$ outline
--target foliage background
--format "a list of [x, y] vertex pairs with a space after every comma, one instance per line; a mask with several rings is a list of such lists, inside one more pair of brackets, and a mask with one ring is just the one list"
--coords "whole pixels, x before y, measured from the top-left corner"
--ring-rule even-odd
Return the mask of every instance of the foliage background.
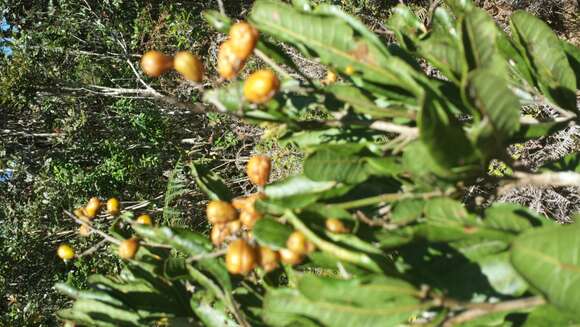
[[[76, 224], [63, 216], [62, 210], [82, 205], [91, 196], [118, 196], [130, 204], [150, 200], [151, 204], [143, 209], [162, 220], [163, 198], [170, 175], [179, 173], [179, 162], [194, 160], [210, 163], [240, 193], [249, 193], [250, 187], [240, 172], [248, 155], [253, 151], [268, 152], [274, 157], [277, 177], [299, 170], [300, 154], [295, 149], [278, 145], [275, 140], [276, 130], [253, 128], [218, 114], [197, 114], [147, 99], [96, 95], [81, 89], [90, 85], [128, 89], [140, 86], [126, 61], [138, 62], [138, 55], [147, 49], [157, 49], [170, 53], [187, 48], [205, 58], [209, 86], [216, 83], [214, 62], [217, 46], [223, 37], [210, 29], [199, 16], [203, 9], [217, 8], [217, 2], [191, 1], [183, 2], [167, 1], [107, 0], [98, 2], [74, 1], [6, 1], [0, 7], [0, 12], [10, 24], [19, 28], [1, 32], [14, 40], [10, 44], [14, 54], [0, 59], [0, 169], [15, 173], [11, 179], [0, 183], [0, 295], [0, 326], [57, 325], [54, 311], [65, 306], [67, 301], [51, 288], [58, 281], [68, 281], [79, 288], [85, 285], [87, 276], [93, 273], [113, 273], [119, 270], [119, 261], [105, 249], [69, 265], [64, 264], [53, 254], [57, 244], [67, 240], [80, 249], [87, 249], [95, 241], [76, 238]], [[546, 20], [560, 35], [578, 45], [573, 32], [578, 30], [577, 9], [571, 1], [533, 1], [479, 1], [503, 27], [511, 10], [524, 8]], [[358, 16], [370, 27], [387, 39], [391, 38], [384, 24], [390, 9], [399, 1], [344, 0], [329, 1]], [[170, 206], [177, 211], [165, 224], [184, 225], [202, 231], [208, 228], [201, 219], [203, 197], [190, 181], [183, 180], [187, 192]], [[577, 129], [554, 140], [542, 140], [515, 150], [533, 163], [552, 152], [549, 147], [559, 147], [561, 156], [578, 150]], [[194, 87], [172, 74], [150, 82], [154, 87], [183, 101], [196, 102], [199, 95]], [[567, 204], [579, 203], [576, 190], [524, 190], [508, 199], [535, 206], [560, 195]], [[321, 78], [325, 72], [320, 66], [301, 57], [296, 53], [289, 53], [310, 77]], [[252, 1], [225, 1], [225, 10], [231, 16], [243, 17]], [[579, 208], [572, 206], [560, 214], [544, 210], [554, 218], [567, 217]], [[413, 1], [413, 5], [426, 17], [429, 1]], [[534, 115], [550, 115], [550, 108], [530, 108]], [[485, 195], [485, 189], [475, 189], [466, 202]], [[259, 61], [249, 62], [250, 68], [262, 65]]]

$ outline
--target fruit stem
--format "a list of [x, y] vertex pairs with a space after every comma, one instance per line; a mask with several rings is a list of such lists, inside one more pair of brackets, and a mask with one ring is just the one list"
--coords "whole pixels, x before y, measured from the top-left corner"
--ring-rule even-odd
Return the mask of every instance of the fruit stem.
[[287, 210], [284, 215], [293, 226], [296, 229], [304, 234], [308, 240], [312, 242], [320, 249], [333, 255], [338, 258], [361, 266], [374, 271], [378, 272], [382, 271], [380, 267], [366, 255], [357, 253], [338, 246], [333, 243], [324, 240], [312, 231], [297, 217], [295, 213], [290, 210]]
[[355, 200], [341, 203], [337, 204], [328, 204], [327, 207], [331, 207], [343, 209], [349, 209], [363, 207], [384, 202], [389, 202], [398, 201], [404, 199], [429, 199], [435, 197], [444, 196], [445, 194], [440, 191], [433, 191], [435, 192], [421, 193], [416, 194], [394, 193], [388, 193], [370, 197]]
[[117, 245], [121, 245], [121, 241], [120, 241], [101, 231], [93, 227], [88, 223], [84, 221], [81, 220], [67, 210], [64, 210], [65, 214], [66, 214], [70, 217], [77, 223], [81, 225], [86, 224], [89, 229], [90, 230], [98, 234], [108, 241]]

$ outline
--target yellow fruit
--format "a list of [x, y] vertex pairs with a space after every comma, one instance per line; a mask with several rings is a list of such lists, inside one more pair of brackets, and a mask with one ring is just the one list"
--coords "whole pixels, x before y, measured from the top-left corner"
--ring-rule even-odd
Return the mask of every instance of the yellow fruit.
[[79, 235], [83, 237], [86, 237], [90, 235], [92, 231], [91, 230], [88, 224], [82, 224], [79, 228]]
[[87, 216], [86, 212], [84, 208], [77, 208], [79, 209], [75, 209], [73, 212], [76, 217], [83, 221], [89, 221], [89, 219]]
[[74, 258], [75, 254], [75, 252], [73, 248], [70, 245], [66, 244], [62, 244], [58, 247], [57, 252], [57, 254], [61, 259], [66, 261], [71, 259]]
[[239, 220], [233, 220], [235, 221], [228, 222], [226, 225], [231, 234], [235, 234], [236, 233], [240, 230], [242, 226], [242, 222]]
[[101, 205], [101, 203], [100, 199], [96, 197], [92, 197], [87, 204], [87, 205], [85, 209], [86, 216], [90, 219], [94, 218], [98, 213], [100, 209]]
[[246, 60], [252, 53], [258, 41], [259, 33], [253, 26], [245, 22], [238, 22], [231, 27], [229, 33], [229, 39], [232, 44], [233, 51], [235, 52], [236, 56], [242, 60]]
[[121, 204], [120, 206], [120, 201], [116, 198], [109, 198], [106, 204], [107, 213], [114, 216], [118, 215], [120, 212]]
[[173, 63], [174, 69], [182, 75], [186, 79], [190, 81], [199, 82], [203, 79], [203, 64], [199, 58], [195, 55], [189, 52], [185, 51], [180, 51], [175, 54]]
[[212, 228], [210, 236], [212, 243], [216, 246], [217, 246], [223, 243], [226, 239], [228, 237], [232, 234], [230, 230], [226, 224], [217, 224], [212, 227]]
[[294, 231], [289, 237], [286, 244], [287, 248], [292, 251], [300, 255], [305, 255], [303, 254], [309, 253], [315, 250], [314, 244], [307, 240], [303, 233], [298, 231]]
[[147, 52], [142, 56], [140, 64], [142, 70], [147, 76], [152, 77], [158, 77], [173, 67], [173, 61], [171, 57], [167, 56], [162, 53], [158, 51], [153, 50]]
[[255, 248], [246, 241], [242, 239], [238, 239], [229, 245], [226, 253], [226, 267], [229, 272], [233, 274], [240, 274], [244, 275], [248, 273], [255, 267], [257, 259], [257, 254]]
[[236, 220], [238, 216], [236, 209], [229, 203], [224, 201], [218, 200], [213, 200], [209, 202], [206, 210], [206, 214], [209, 222], [212, 224], [221, 224], [226, 223], [230, 221]]
[[255, 155], [257, 156], [252, 156], [248, 162], [246, 169], [246, 172], [250, 181], [254, 184], [259, 186], [263, 186], [267, 184], [270, 176], [271, 168], [271, 161], [269, 157], [262, 155]]
[[256, 212], [255, 205], [256, 200], [261, 200], [266, 198], [266, 194], [259, 192], [246, 196], [240, 197], [238, 197], [233, 199], [232, 204], [235, 208], [241, 211], [246, 211], [251, 213]]
[[244, 96], [249, 102], [257, 104], [265, 103], [273, 97], [279, 89], [280, 83], [275, 74], [270, 70], [260, 70], [253, 73], [248, 77], [244, 83], [243, 90]]
[[355, 70], [353, 66], [349, 65], [345, 68], [345, 74], [349, 75], [349, 76], [354, 74], [355, 72]]
[[153, 223], [152, 217], [147, 214], [144, 214], [137, 217], [136, 222], [139, 224], [150, 225], [154, 224]]
[[133, 259], [139, 248], [139, 240], [135, 238], [133, 238], [122, 241], [118, 249], [118, 254], [121, 258], [126, 259]]
[[334, 72], [330, 70], [327, 73], [326, 77], [324, 81], [327, 84], [331, 84], [336, 82], [337, 80], [337, 74]]
[[218, 52], [217, 63], [217, 70], [220, 76], [225, 79], [229, 80], [234, 78], [237, 74], [243, 65], [243, 60], [237, 57], [233, 49], [232, 43], [229, 41], [225, 41], [220, 47]]
[[341, 220], [334, 218], [330, 218], [325, 221], [326, 228], [327, 230], [333, 233], [348, 233], [349, 229], [345, 226]]
[[269, 248], [262, 245], [259, 249], [259, 264], [266, 272], [270, 272], [278, 267], [278, 262], [280, 259], [280, 255], [276, 252]]
[[239, 220], [242, 224], [244, 226], [248, 228], [248, 229], [252, 229], [255, 224], [258, 220], [262, 218], [262, 214], [255, 212], [242, 211], [239, 216]]
[[288, 249], [281, 249], [279, 252], [280, 258], [283, 263], [291, 265], [295, 265], [301, 263], [303, 259], [303, 255], [299, 254]]

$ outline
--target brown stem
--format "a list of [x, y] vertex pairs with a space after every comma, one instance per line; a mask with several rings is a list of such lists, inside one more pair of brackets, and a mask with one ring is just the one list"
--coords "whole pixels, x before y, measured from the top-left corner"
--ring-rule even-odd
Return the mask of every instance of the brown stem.
[[443, 325], [443, 327], [450, 327], [486, 315], [499, 312], [510, 311], [529, 308], [545, 304], [546, 300], [542, 297], [537, 296], [520, 299], [496, 303], [477, 303], [467, 304], [464, 306], [468, 309], [460, 314], [447, 320]]

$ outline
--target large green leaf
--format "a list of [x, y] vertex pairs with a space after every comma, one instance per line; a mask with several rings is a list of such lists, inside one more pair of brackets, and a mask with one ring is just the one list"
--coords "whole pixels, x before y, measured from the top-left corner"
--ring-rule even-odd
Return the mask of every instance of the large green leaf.
[[576, 79], [576, 84], [577, 88], [580, 87], [580, 48], [566, 41], [562, 40], [561, 43], [564, 50], [566, 54], [571, 67], [575, 73]]
[[300, 294], [299, 290], [289, 289], [268, 290], [264, 299], [264, 310], [274, 313], [295, 314], [302, 315], [311, 318], [325, 326], [341, 327], [364, 326], [395, 326], [406, 321], [425, 306], [417, 301], [406, 301], [387, 303], [385, 305], [377, 307], [362, 307], [342, 301], [311, 300]]
[[439, 7], [434, 12], [432, 23], [432, 31], [427, 38], [421, 41], [419, 48], [419, 54], [429, 61], [429, 63], [438, 69], [452, 81], [458, 82], [467, 68], [467, 64], [461, 50], [461, 41], [459, 37], [459, 33], [453, 23], [454, 20], [451, 15], [446, 9]]
[[282, 224], [271, 218], [265, 218], [258, 220], [253, 228], [253, 234], [255, 238], [260, 244], [268, 246], [275, 250], [286, 248], [286, 242], [293, 230], [290, 226]]
[[317, 276], [308, 274], [301, 277], [298, 281], [297, 288], [304, 296], [313, 301], [332, 301], [341, 302], [363, 307], [374, 307], [388, 305], [387, 302], [400, 301], [405, 300], [411, 303], [416, 302], [420, 292], [412, 285], [402, 280], [387, 277], [380, 275], [369, 276], [347, 280]]
[[511, 16], [510, 24], [514, 38], [533, 69], [538, 83], [538, 87], [543, 91], [550, 100], [561, 107], [571, 111], [577, 111], [575, 92], [577, 88], [575, 75], [558, 38], [548, 25], [538, 18], [530, 14], [523, 11], [518, 11]]
[[462, 21], [462, 31], [464, 51], [469, 68], [471, 70], [488, 68], [493, 69], [496, 75], [503, 75], [506, 73], [505, 66], [505, 62], [498, 57], [498, 52], [496, 46], [496, 39], [498, 30], [492, 18], [482, 9], [474, 7], [466, 13]]
[[223, 305], [220, 307], [215, 307], [221, 304], [217, 304], [212, 305], [208, 303], [204, 302], [199, 303], [193, 300], [191, 304], [192, 309], [204, 324], [205, 326], [210, 327], [232, 327], [239, 326], [225, 311]]
[[557, 326], [573, 326], [578, 327], [580, 324], [580, 317], [572, 315], [567, 312], [563, 312], [552, 305], [547, 304], [536, 308], [529, 314], [522, 327], [534, 327]]
[[212, 245], [207, 238], [200, 234], [184, 228], [157, 227], [148, 227], [150, 226], [136, 224], [133, 227], [139, 235], [150, 240], [155, 243], [169, 245], [180, 251], [181, 251], [189, 255], [197, 255], [208, 252], [212, 249]]
[[322, 181], [335, 181], [350, 184], [354, 184], [362, 182], [368, 177], [369, 172], [365, 158], [357, 154], [359, 148], [346, 147], [341, 145], [324, 146], [318, 150], [307, 158], [304, 163], [304, 172], [307, 177], [313, 180]]
[[354, 29], [345, 18], [335, 14], [304, 12], [286, 4], [276, 1], [263, 0], [255, 2], [249, 19], [260, 31], [265, 32], [280, 40], [292, 43], [308, 56], [313, 52], [319, 57], [322, 63], [333, 66], [340, 71], [352, 70], [364, 78], [377, 83], [399, 86], [413, 94], [421, 92], [409, 73], [413, 71], [403, 60], [396, 57], [387, 56], [383, 49], [377, 47], [376, 41], [357, 36]]
[[483, 118], [474, 129], [477, 136], [477, 143], [484, 152], [490, 152], [503, 150], [505, 140], [510, 137], [519, 130], [520, 124], [520, 105], [518, 100], [509, 88], [506, 80], [489, 70], [479, 70], [479, 69], [470, 74], [469, 87], [469, 95], [478, 110]]
[[568, 226], [551, 226], [530, 230], [519, 237], [514, 241], [511, 252], [511, 259], [514, 266], [521, 275], [533, 286], [542, 292], [552, 304], [580, 315], [580, 223]]
[[404, 108], [400, 108], [395, 106], [386, 108], [380, 107], [369, 98], [370, 94], [366, 94], [360, 89], [351, 85], [341, 84], [334, 84], [326, 87], [324, 90], [330, 93], [339, 100], [351, 105], [356, 112], [369, 115], [375, 118], [394, 117], [412, 118], [415, 115]]
[[336, 186], [336, 182], [330, 181], [316, 181], [302, 175], [293, 176], [277, 182], [270, 184], [265, 187], [265, 192], [268, 198], [283, 198], [306, 193], [320, 193], [331, 189]]
[[455, 170], [455, 174], [472, 169], [468, 166], [476, 161], [478, 156], [475, 149], [468, 139], [461, 125], [455, 116], [451, 113], [449, 108], [444, 101], [431, 92], [427, 92], [422, 102], [422, 106], [418, 121], [420, 130], [420, 138], [434, 160], [443, 168], [450, 172]]

